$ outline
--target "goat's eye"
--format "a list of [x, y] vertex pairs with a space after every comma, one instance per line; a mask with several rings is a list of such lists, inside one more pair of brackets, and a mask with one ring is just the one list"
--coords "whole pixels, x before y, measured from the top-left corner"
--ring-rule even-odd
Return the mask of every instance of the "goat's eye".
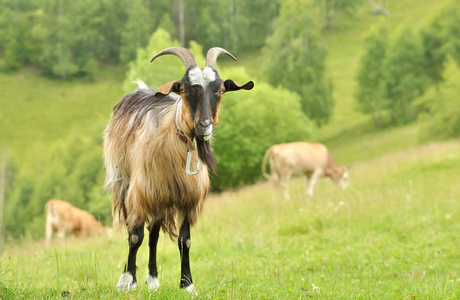
[[221, 94], [224, 94], [225, 93], [225, 89], [223, 87], [220, 91]]
[[181, 88], [180, 91], [180, 93], [185, 93], [185, 89], [183, 88]]

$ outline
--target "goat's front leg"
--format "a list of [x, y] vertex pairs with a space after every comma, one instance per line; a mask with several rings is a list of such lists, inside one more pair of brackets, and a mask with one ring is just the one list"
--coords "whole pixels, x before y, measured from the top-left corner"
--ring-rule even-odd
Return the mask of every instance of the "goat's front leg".
[[181, 273], [180, 288], [184, 288], [187, 291], [192, 294], [196, 294], [195, 288], [193, 284], [190, 267], [189, 252], [191, 244], [190, 233], [190, 224], [186, 216], [180, 228], [178, 240], [178, 245], [180, 253], [181, 259]]
[[149, 227], [149, 247], [150, 251], [149, 258], [149, 272], [145, 280], [145, 282], [148, 286], [149, 291], [156, 291], [160, 286], [157, 276], [158, 276], [156, 259], [157, 249], [157, 245], [159, 237], [159, 233], [161, 226], [161, 222], [159, 223], [152, 223]]
[[144, 236], [144, 231], [143, 224], [130, 232], [128, 237], [129, 249], [128, 260], [123, 272], [116, 287], [119, 290], [128, 290], [137, 288], [136, 267], [136, 260], [137, 252], [139, 248], [142, 243]]

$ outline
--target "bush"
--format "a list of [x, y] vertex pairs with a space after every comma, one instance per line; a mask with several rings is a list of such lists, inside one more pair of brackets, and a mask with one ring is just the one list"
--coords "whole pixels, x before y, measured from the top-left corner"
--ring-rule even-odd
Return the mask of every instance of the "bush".
[[[282, 88], [275, 88], [264, 82], [257, 81], [253, 90], [249, 92], [242, 91], [226, 94], [221, 104], [220, 122], [215, 131], [215, 142], [213, 146], [216, 155], [218, 168], [218, 175], [212, 178], [212, 186], [215, 191], [238, 186], [244, 183], [252, 183], [261, 177], [261, 162], [265, 152], [270, 146], [279, 143], [310, 139], [314, 128], [313, 124], [302, 112], [299, 95]], [[245, 82], [250, 79], [243, 68], [236, 68], [222, 71], [226, 78], [230, 78]]]

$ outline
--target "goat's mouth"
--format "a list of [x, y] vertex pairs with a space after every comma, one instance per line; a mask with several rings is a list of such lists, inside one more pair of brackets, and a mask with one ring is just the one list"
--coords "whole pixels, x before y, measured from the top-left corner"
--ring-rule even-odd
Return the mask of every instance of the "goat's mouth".
[[195, 129], [196, 136], [201, 140], [206, 141], [210, 140], [212, 137], [214, 127], [213, 124], [209, 124], [208, 126], [204, 127], [200, 126], [196, 126]]

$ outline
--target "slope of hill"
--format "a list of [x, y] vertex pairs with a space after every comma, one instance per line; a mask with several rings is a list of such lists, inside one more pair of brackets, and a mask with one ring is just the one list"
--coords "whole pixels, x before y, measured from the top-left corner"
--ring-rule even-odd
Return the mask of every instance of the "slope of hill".
[[10, 74], [0, 73], [0, 82], [2, 87], [0, 91], [0, 143], [6, 147], [9, 155], [29, 155], [39, 147], [41, 152], [46, 149], [47, 145], [70, 135], [94, 135], [94, 128], [100, 128], [105, 121], [110, 117], [112, 106], [121, 98], [121, 81], [124, 74], [121, 70], [109, 68], [102, 72], [100, 79], [93, 82], [75, 81], [69, 82], [54, 80], [42, 77], [33, 70], [26, 69]]

